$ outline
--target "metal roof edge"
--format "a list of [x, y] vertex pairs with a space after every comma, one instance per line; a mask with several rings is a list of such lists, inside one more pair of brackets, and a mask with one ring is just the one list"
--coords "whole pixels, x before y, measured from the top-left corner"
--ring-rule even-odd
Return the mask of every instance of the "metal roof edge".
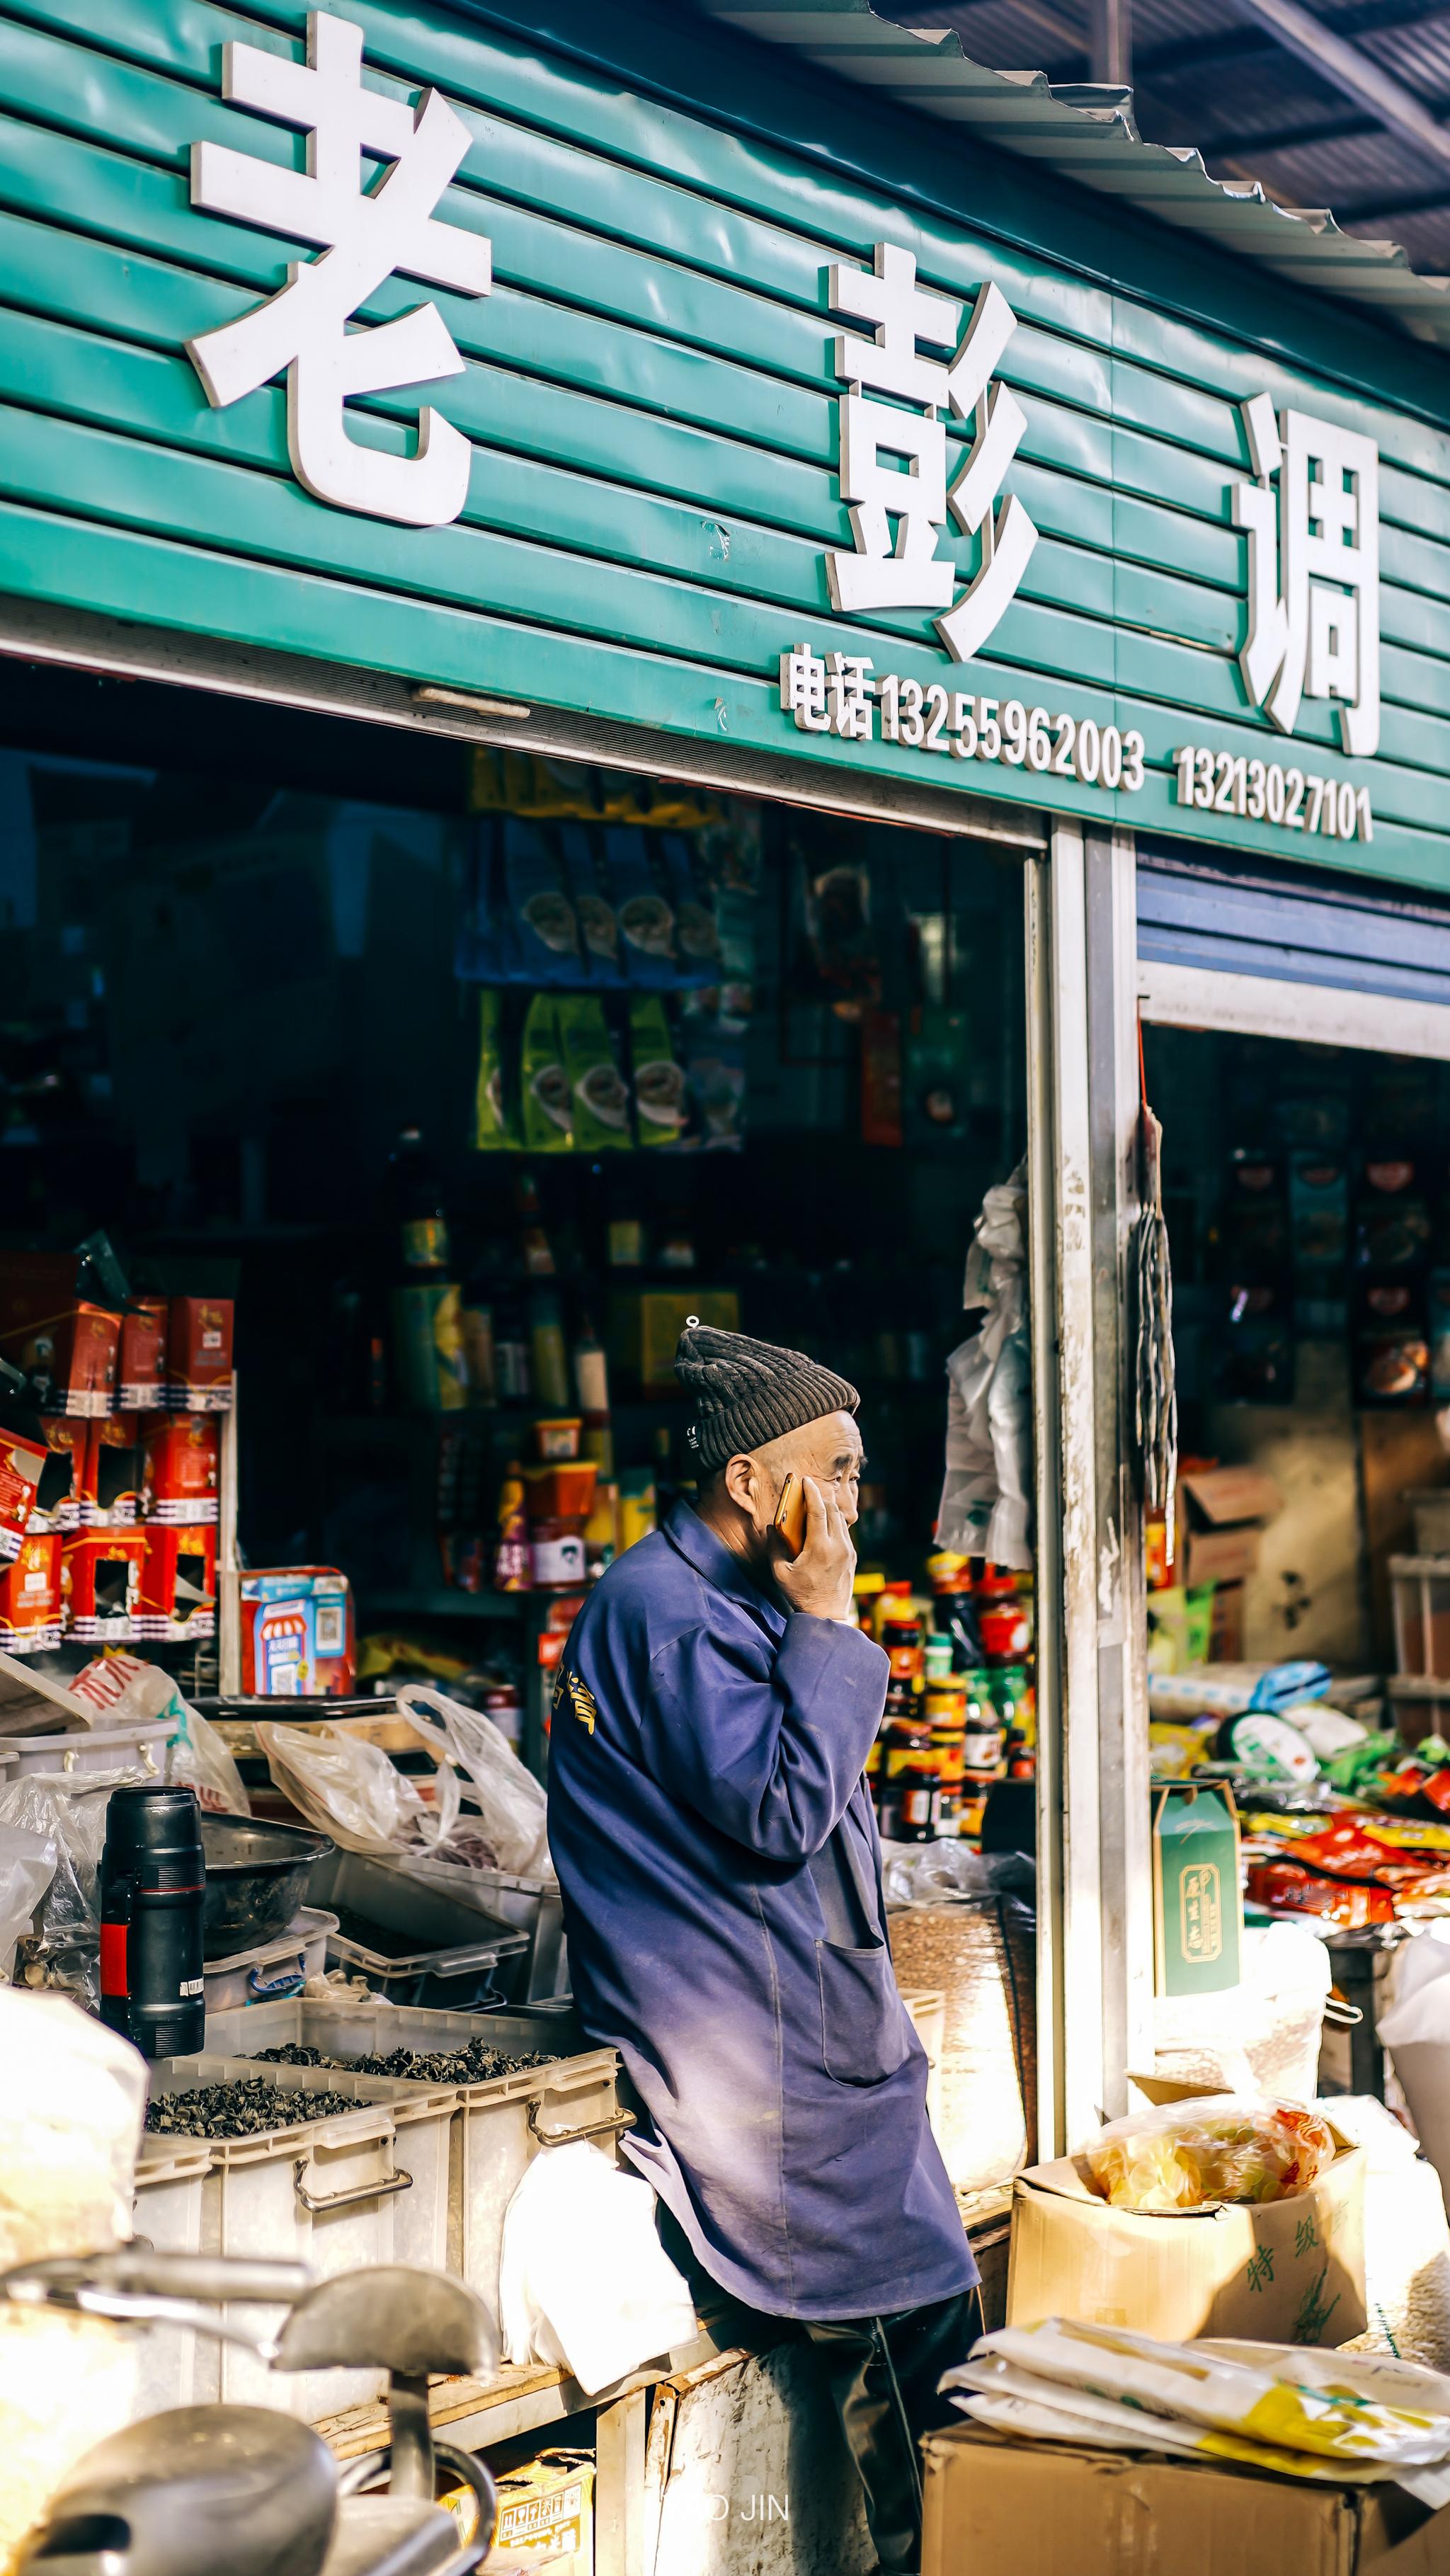
[[803, 8], [796, 0], [695, 0], [700, 13], [740, 34], [790, 49], [819, 68], [947, 125], [969, 126], [989, 142], [1145, 214], [1261, 264], [1286, 281], [1357, 305], [1409, 336], [1450, 350], [1450, 279], [1419, 274], [1399, 243], [1345, 233], [1329, 209], [1292, 210], [1276, 203], [1259, 184], [1213, 180], [1198, 149], [1145, 143], [1134, 122], [1130, 89], [1052, 83], [1042, 71], [999, 71], [973, 61], [954, 30], [901, 27], [877, 14], [870, 0], [820, 0]]

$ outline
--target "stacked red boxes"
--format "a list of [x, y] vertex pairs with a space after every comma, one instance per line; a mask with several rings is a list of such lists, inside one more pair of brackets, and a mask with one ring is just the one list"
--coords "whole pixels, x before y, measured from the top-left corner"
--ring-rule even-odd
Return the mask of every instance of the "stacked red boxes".
[[66, 1632], [80, 1642], [99, 1644], [132, 1642], [136, 1639], [143, 1573], [147, 1555], [147, 1534], [143, 1529], [80, 1529], [63, 1539], [61, 1559], [61, 1604]]
[[138, 1414], [162, 1407], [167, 1403], [169, 1306], [165, 1297], [141, 1297], [123, 1316], [120, 1338], [116, 1397], [118, 1409]]
[[218, 1532], [215, 1523], [184, 1525], [150, 1519], [139, 1534], [144, 1540], [145, 1555], [134, 1627], [137, 1639], [176, 1642], [214, 1637], [216, 1626], [217, 1559]]
[[0, 1428], [0, 1566], [13, 1564], [18, 1557], [34, 1511], [41, 1472], [48, 1454], [46, 1446], [18, 1433]]
[[62, 1634], [62, 1539], [47, 1515], [33, 1512], [15, 1560], [0, 1570], [0, 1649], [18, 1655], [51, 1651], [60, 1646]]
[[204, 1297], [173, 1297], [169, 1302], [168, 1369], [167, 1404], [175, 1412], [223, 1413], [232, 1410], [234, 1382], [233, 1371], [234, 1306], [231, 1299]]
[[135, 1526], [140, 1514], [141, 1455], [141, 1421], [137, 1415], [119, 1412], [90, 1426], [92, 1450], [88, 1468], [89, 1493], [82, 1512], [82, 1526], [121, 1528]]
[[218, 1516], [220, 1429], [215, 1415], [195, 1413], [149, 1415], [141, 1426], [141, 1488], [148, 1522], [197, 1526], [216, 1523]]
[[76, 1298], [76, 1254], [8, 1253], [0, 1264], [0, 1353], [35, 1379], [45, 1411], [86, 1418], [104, 1415], [113, 1409], [121, 1329], [120, 1315]]

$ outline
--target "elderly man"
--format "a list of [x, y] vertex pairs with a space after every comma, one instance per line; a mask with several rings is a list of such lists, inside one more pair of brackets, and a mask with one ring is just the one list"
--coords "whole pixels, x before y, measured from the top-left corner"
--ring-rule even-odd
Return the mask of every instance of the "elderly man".
[[[696, 2275], [817, 2344], [858, 2468], [881, 2567], [914, 2569], [919, 2554], [920, 2432], [948, 2418], [934, 2394], [941, 2371], [963, 2358], [977, 2324], [976, 2271], [925, 2111], [927, 2064], [897, 1990], [886, 1941], [879, 1847], [863, 1766], [883, 1714], [888, 1658], [849, 1621], [861, 1448], [855, 1388], [801, 1354], [691, 1323], [674, 1364], [695, 1405], [687, 1437], [699, 1470], [699, 1499], [609, 1568], [573, 1628], [555, 1689], [549, 1792], [549, 1836], [563, 1894], [574, 1994], [590, 2037], [619, 2049], [646, 2116], [625, 2149], [666, 2206], [665, 2235]], [[805, 1541], [793, 1557], [774, 1525], [787, 1474], [803, 1481]]]

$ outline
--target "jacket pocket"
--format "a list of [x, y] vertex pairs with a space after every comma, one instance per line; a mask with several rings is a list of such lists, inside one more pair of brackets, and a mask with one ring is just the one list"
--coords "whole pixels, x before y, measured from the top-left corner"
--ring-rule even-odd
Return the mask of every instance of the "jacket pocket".
[[844, 2084], [869, 2085], [884, 2081], [904, 2063], [910, 2049], [910, 2024], [901, 2001], [887, 1945], [881, 1942], [866, 1948], [849, 1948], [818, 1939], [816, 1949], [822, 2024], [822, 2064], [828, 2076]]

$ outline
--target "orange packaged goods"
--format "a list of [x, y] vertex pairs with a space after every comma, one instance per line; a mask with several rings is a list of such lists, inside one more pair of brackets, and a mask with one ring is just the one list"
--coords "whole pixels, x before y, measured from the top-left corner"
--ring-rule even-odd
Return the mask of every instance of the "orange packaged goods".
[[147, 1416], [142, 1427], [142, 1488], [147, 1519], [157, 1523], [193, 1526], [217, 1522], [220, 1432], [216, 1417], [203, 1414], [170, 1415], [157, 1413]]
[[101, 1644], [134, 1641], [147, 1543], [145, 1529], [100, 1530], [85, 1528], [67, 1535], [62, 1542], [61, 1565], [62, 1618], [67, 1634], [82, 1642]]
[[1309, 2190], [1335, 2159], [1335, 2141], [1326, 2120], [1315, 2110], [1286, 2102], [1212, 2094], [1144, 2110], [1109, 2124], [1083, 2151], [1092, 2191], [1115, 2208], [1140, 2212], [1165, 2212], [1198, 2209], [1212, 2204], [1277, 2201]]
[[1249, 1898], [1272, 1913], [1300, 1912], [1316, 1915], [1349, 1930], [1395, 1921], [1395, 1902], [1389, 1888], [1375, 1882], [1339, 1879], [1305, 1867], [1295, 1861], [1254, 1861], [1247, 1870], [1246, 1891]]
[[18, 1557], [34, 1510], [41, 1472], [48, 1454], [45, 1446], [18, 1433], [0, 1428], [0, 1565], [12, 1564]]
[[144, 1528], [145, 1554], [133, 1632], [138, 1639], [171, 1642], [214, 1637], [216, 1624], [217, 1529], [214, 1523], [186, 1526], [152, 1520]]
[[123, 1411], [144, 1412], [166, 1405], [168, 1326], [168, 1301], [164, 1296], [140, 1297], [122, 1318], [116, 1394], [118, 1407]]
[[555, 1462], [544, 1466], [528, 1466], [522, 1472], [527, 1491], [528, 1516], [531, 1522], [561, 1520], [585, 1522], [592, 1510], [599, 1469], [596, 1459]]
[[77, 1255], [15, 1252], [0, 1258], [0, 1354], [33, 1376], [42, 1410], [87, 1417], [107, 1414], [113, 1407], [121, 1322], [120, 1315], [76, 1297]]
[[230, 1412], [233, 1399], [233, 1300], [213, 1297], [172, 1297], [169, 1307], [167, 1402], [172, 1412]]
[[0, 1569], [0, 1648], [12, 1654], [40, 1653], [54, 1650], [61, 1645], [61, 1537], [47, 1515], [34, 1512], [15, 1561]]

